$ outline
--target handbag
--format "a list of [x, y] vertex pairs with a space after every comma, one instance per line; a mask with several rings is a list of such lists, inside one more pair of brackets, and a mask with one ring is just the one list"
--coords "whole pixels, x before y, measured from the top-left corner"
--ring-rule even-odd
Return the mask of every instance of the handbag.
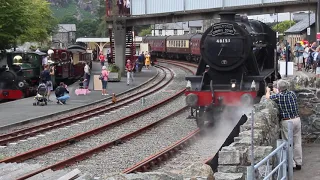
[[103, 80], [104, 76], [102, 74], [99, 76], [99, 80]]

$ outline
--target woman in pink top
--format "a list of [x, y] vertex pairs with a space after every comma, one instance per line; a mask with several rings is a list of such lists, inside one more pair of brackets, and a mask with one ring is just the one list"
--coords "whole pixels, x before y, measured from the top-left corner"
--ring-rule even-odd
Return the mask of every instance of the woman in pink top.
[[107, 70], [106, 66], [103, 66], [102, 69], [101, 73], [102, 79], [101, 78], [102, 86], [102, 95], [105, 95], [106, 97], [107, 93], [107, 89], [106, 91], [107, 85], [109, 72]]

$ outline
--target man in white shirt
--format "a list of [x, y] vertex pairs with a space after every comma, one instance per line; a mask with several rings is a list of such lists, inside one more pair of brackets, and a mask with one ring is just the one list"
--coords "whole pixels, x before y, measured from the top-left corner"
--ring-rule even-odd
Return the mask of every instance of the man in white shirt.
[[89, 88], [90, 76], [90, 68], [88, 63], [87, 61], [85, 66], [84, 66], [85, 80], [85, 88], [88, 89]]
[[126, 11], [127, 15], [130, 15], [130, 0], [127, 0], [126, 5]]

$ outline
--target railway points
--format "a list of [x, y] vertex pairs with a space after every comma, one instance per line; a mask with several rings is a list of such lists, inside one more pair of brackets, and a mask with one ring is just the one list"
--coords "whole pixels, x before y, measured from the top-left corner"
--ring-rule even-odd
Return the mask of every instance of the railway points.
[[[39, 119], [43, 116], [47, 116], [49, 115], [54, 116], [54, 114], [71, 109], [78, 108], [87, 104], [100, 100], [110, 98], [110, 95], [106, 97], [101, 96], [101, 91], [92, 91], [89, 95], [83, 96], [76, 96], [74, 92], [77, 87], [78, 89], [78, 83], [74, 83], [74, 84], [68, 87], [71, 97], [67, 104], [68, 105], [57, 105], [55, 101], [49, 103], [48, 106], [43, 107], [41, 106], [31, 106], [34, 101], [33, 97], [23, 99], [5, 103], [0, 104], [0, 115], [1, 113], [0, 122], [0, 126], [3, 127], [8, 126], [12, 124], [23, 123], [29, 122], [35, 119]], [[138, 86], [153, 77], [157, 74], [156, 68], [153, 68], [149, 70], [144, 70], [140, 73], [135, 73], [135, 80], [133, 85], [129, 86], [126, 85], [125, 78], [122, 79], [121, 82], [109, 82], [108, 87], [108, 94], [116, 93], [117, 94]], [[101, 66], [97, 63], [93, 63], [93, 69], [92, 74], [99, 74]], [[93, 75], [91, 77], [91, 83], [89, 88], [92, 89], [93, 85]], [[53, 94], [51, 99], [55, 99]]]

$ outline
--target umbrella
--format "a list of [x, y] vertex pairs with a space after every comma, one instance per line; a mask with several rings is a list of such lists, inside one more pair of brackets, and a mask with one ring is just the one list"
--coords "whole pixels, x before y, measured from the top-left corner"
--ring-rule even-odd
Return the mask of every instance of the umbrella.
[[51, 49], [49, 49], [47, 53], [49, 54], [47, 55], [50, 55], [54, 53], [55, 52]]
[[18, 55], [17, 55], [12, 59], [17, 60], [21, 60], [22, 58], [22, 56]]

